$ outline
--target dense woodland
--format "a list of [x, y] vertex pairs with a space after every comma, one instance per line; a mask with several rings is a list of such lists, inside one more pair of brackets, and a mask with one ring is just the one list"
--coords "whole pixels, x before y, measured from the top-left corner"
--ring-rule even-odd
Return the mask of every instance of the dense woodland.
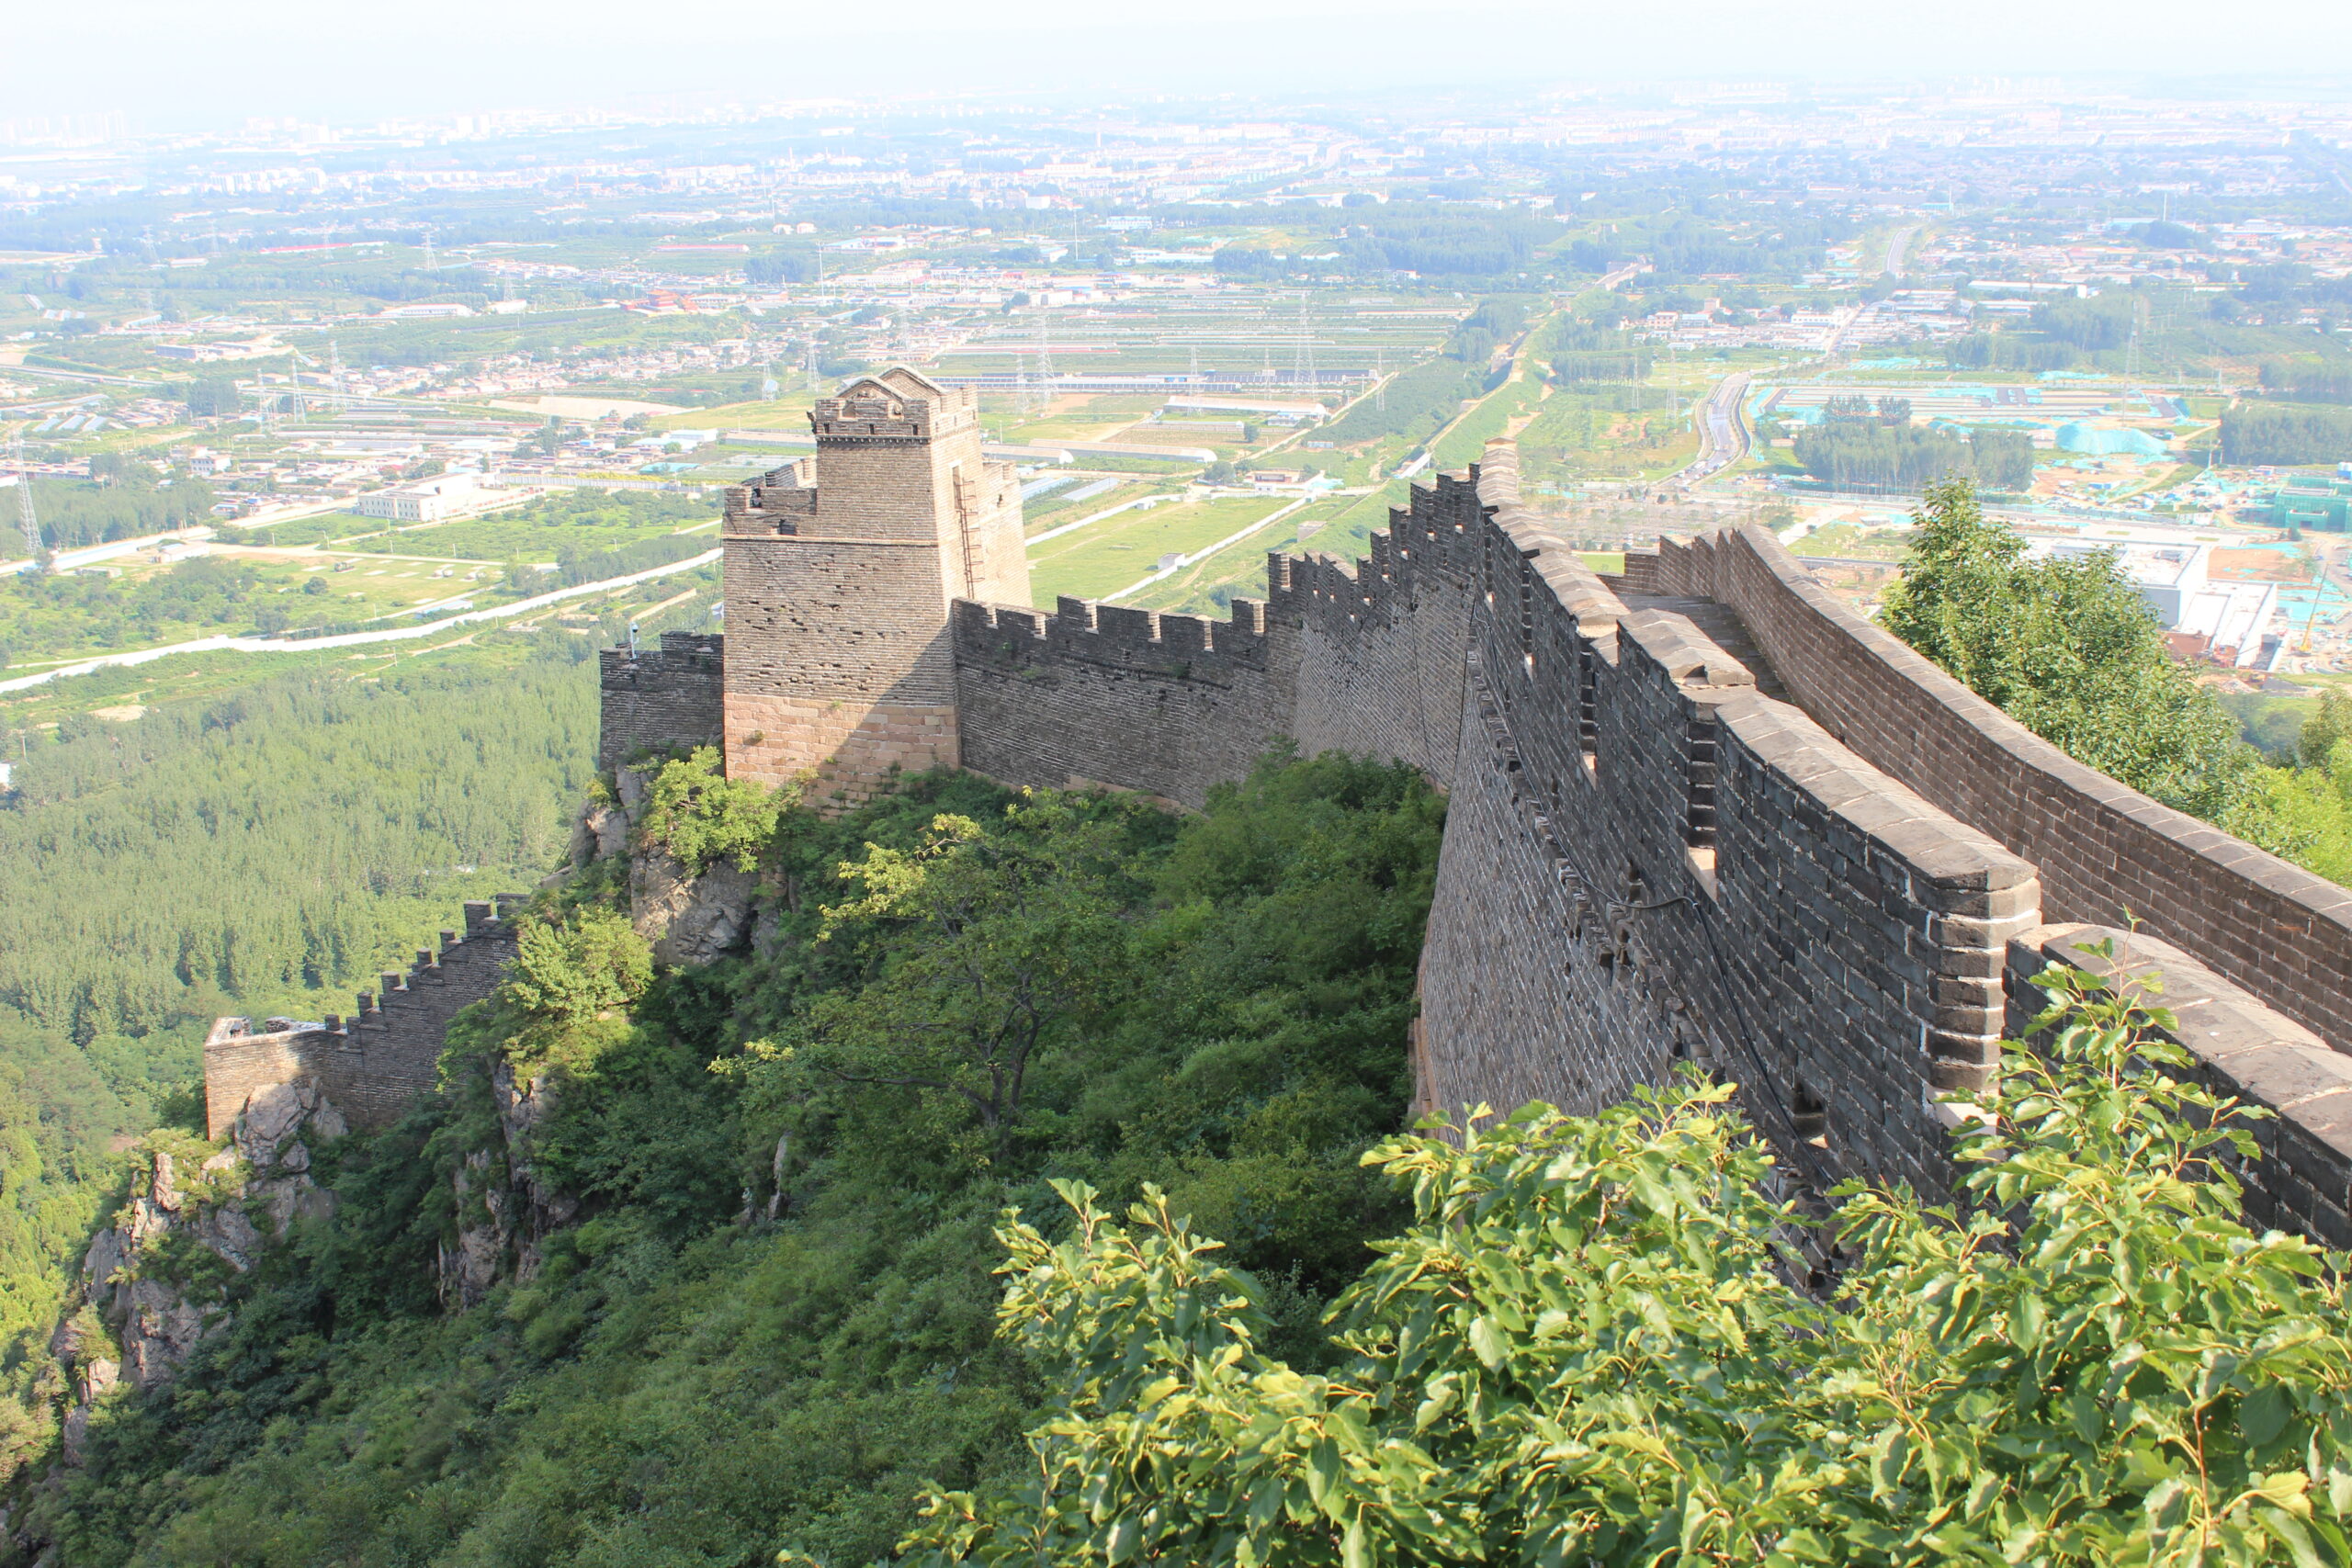
[[1955, 477], [1973, 479], [1985, 490], [2020, 491], [2031, 487], [2032, 452], [2030, 436], [2020, 432], [1977, 427], [1963, 440], [1958, 433], [1930, 426], [1832, 419], [1796, 436], [1795, 457], [1811, 474], [1835, 489], [1871, 491], [1916, 491], [1939, 479]]
[[[154, 534], [209, 520], [216, 495], [204, 479], [190, 477], [162, 478], [143, 465], [119, 465], [105, 480], [63, 479], [36, 475], [30, 481], [36, 514], [45, 548], [65, 549]], [[21, 558], [22, 544], [13, 498], [5, 518], [6, 535], [0, 535], [0, 557]]]
[[2290, 466], [2352, 462], [2352, 409], [2320, 404], [2242, 401], [2222, 416], [2222, 459], [2230, 464]]
[[[83, 716], [13, 741], [17, 792], [0, 805], [0, 1371], [19, 1397], [38, 1375], [68, 1267], [101, 1203], [122, 1178], [118, 1146], [159, 1121], [196, 1115], [197, 1044], [215, 1015], [348, 1012], [353, 993], [458, 921], [463, 899], [530, 887], [561, 852], [587, 772], [594, 722], [594, 686], [582, 639], [566, 638], [543, 652], [353, 678], [334, 666], [261, 681], [223, 700], [162, 706], [127, 724]], [[0, 1421], [0, 1450], [42, 1440], [40, 1420]]]

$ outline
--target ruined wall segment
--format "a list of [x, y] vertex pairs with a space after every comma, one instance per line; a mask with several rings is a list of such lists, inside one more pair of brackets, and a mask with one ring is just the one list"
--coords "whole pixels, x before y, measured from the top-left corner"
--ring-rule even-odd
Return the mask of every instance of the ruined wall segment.
[[312, 1022], [268, 1018], [257, 1031], [246, 1018], [218, 1019], [203, 1045], [208, 1137], [224, 1137], [256, 1090], [276, 1085], [310, 1080], [354, 1129], [377, 1130], [393, 1123], [415, 1100], [434, 1089], [448, 1022], [460, 1009], [488, 997], [514, 956], [516, 935], [513, 915], [525, 897], [517, 894], [464, 905], [464, 931], [440, 931], [437, 949], [420, 950], [410, 969], [380, 975], [379, 991], [357, 993], [356, 1013]]

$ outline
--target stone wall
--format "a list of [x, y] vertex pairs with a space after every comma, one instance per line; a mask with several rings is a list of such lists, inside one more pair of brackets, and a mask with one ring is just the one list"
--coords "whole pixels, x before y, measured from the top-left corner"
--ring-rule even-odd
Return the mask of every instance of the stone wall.
[[1146, 612], [1064, 597], [1052, 616], [1022, 608], [958, 603], [953, 626], [963, 765], [1003, 782], [1070, 787], [1102, 783], [1198, 807], [1213, 784], [1242, 776], [1256, 758], [1291, 730], [1295, 703], [1295, 637], [1269, 635], [1264, 605], [1237, 600], [1229, 622]]
[[516, 938], [510, 910], [524, 896], [502, 894], [496, 903], [471, 900], [464, 906], [464, 931], [442, 931], [437, 950], [422, 950], [407, 971], [383, 973], [378, 991], [357, 993], [356, 1014], [311, 1022], [270, 1018], [256, 1031], [248, 1018], [218, 1019], [203, 1046], [208, 1137], [224, 1137], [256, 1089], [309, 1078], [354, 1128], [376, 1130], [397, 1121], [411, 1102], [434, 1089], [448, 1022], [460, 1009], [490, 995], [514, 956]]
[[1628, 558], [1626, 584], [1644, 591], [1705, 594], [1734, 609], [1790, 684], [1793, 697], [1860, 756], [2038, 865], [2052, 919], [2139, 928], [2190, 953], [2339, 1049], [2352, 1047], [2352, 893], [2142, 795], [2066, 757], [1890, 635], [1853, 615], [1819, 588], [1766, 529], [1749, 528]]
[[598, 767], [610, 770], [639, 750], [719, 745], [722, 738], [723, 684], [723, 638], [713, 634], [663, 633], [658, 649], [606, 649], [600, 655], [601, 717]]
[[1619, 598], [1541, 521], [1517, 509], [1512, 451], [1498, 446], [1480, 474], [1438, 476], [1361, 563], [1275, 557], [1267, 605], [1239, 604], [1231, 625], [1064, 601], [1055, 615], [959, 604], [956, 623], [960, 726], [967, 764], [1012, 784], [1099, 782], [1196, 805], [1214, 783], [1238, 776], [1272, 737], [1408, 761], [1453, 794], [1423, 973], [1420, 1099], [1451, 1111], [1541, 1099], [1593, 1111], [1695, 1057], [1742, 1081], [1758, 1119], [1823, 1173], [1860, 1169], [1940, 1187], [1946, 1115], [1933, 1096], [1980, 1082], [2000, 1027], [2002, 942], [2039, 919], [2033, 867], [1862, 762], [1795, 706], [1760, 689], [1757, 671], [1715, 637], [1737, 637], [1736, 623], [1698, 602]]
[[[1272, 557], [1266, 604], [1238, 602], [1227, 622], [1063, 600], [1053, 614], [966, 600], [954, 604], [919, 694], [949, 717], [961, 763], [1011, 784], [1105, 784], [1196, 807], [1280, 739], [1408, 761], [1452, 795], [1422, 972], [1423, 1016], [1413, 1043], [1419, 1104], [1506, 1110], [1532, 1097], [1590, 1111], [1693, 1059], [1740, 1083], [1748, 1109], [1798, 1168], [1819, 1180], [1864, 1171], [1935, 1191], [1948, 1185], [1947, 1129], [1962, 1111], [1939, 1097], [1982, 1084], [2029, 971], [2079, 923], [2141, 919], [2177, 970], [2239, 1033], [2183, 1032], [2210, 1075], [2283, 1113], [2249, 1177], [2258, 1213], [2335, 1240], [2352, 1224], [2352, 1076], [2334, 1049], [2352, 1042], [2352, 897], [2075, 764], [1826, 597], [1765, 531], [1732, 530], [1631, 556], [1622, 578], [1592, 573], [1552, 521], [1520, 507], [1512, 448], [1498, 443], [1480, 468], [1417, 489], [1363, 561]], [[736, 619], [812, 614], [808, 605], [748, 604], [729, 579]], [[867, 676], [845, 670], [826, 679], [863, 702]]]

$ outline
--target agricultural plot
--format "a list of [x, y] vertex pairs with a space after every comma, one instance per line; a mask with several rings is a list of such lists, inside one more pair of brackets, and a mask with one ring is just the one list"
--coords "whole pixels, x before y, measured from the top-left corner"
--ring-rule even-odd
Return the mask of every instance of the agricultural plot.
[[[1149, 577], [1164, 557], [1197, 552], [1279, 512], [1286, 502], [1279, 497], [1251, 496], [1171, 503], [1131, 512], [1030, 547], [1032, 603], [1050, 609], [1059, 594], [1100, 600]], [[1279, 541], [1279, 531], [1269, 528], [1263, 536]]]

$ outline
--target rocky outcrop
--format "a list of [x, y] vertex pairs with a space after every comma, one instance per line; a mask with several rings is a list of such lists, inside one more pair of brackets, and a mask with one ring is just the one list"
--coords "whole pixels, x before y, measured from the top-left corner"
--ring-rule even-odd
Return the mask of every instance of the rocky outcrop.
[[502, 1278], [526, 1280], [537, 1271], [546, 1237], [578, 1218], [579, 1200], [545, 1183], [531, 1156], [534, 1133], [553, 1107], [556, 1088], [544, 1073], [519, 1078], [511, 1064], [502, 1061], [491, 1072], [489, 1088], [498, 1113], [498, 1142], [469, 1153], [453, 1176], [458, 1224], [455, 1239], [441, 1246], [438, 1259], [438, 1284], [444, 1303], [457, 1309], [478, 1304]]
[[756, 874], [741, 871], [730, 862], [719, 862], [695, 876], [664, 850], [642, 849], [631, 860], [629, 882], [631, 920], [639, 933], [651, 942], [656, 963], [673, 966], [706, 964], [745, 946], [752, 930], [759, 883]]
[[575, 823], [571, 846], [571, 863], [580, 869], [626, 854], [628, 906], [633, 926], [652, 944], [656, 962], [668, 966], [700, 965], [745, 948], [752, 940], [762, 901], [762, 878], [723, 860], [695, 874], [660, 845], [642, 842], [637, 829], [646, 812], [649, 780], [646, 770], [620, 768], [614, 777], [618, 805], [592, 801]]
[[114, 1224], [97, 1233], [85, 1256], [79, 1284], [83, 1307], [61, 1325], [51, 1345], [68, 1374], [75, 1400], [65, 1419], [63, 1446], [68, 1461], [79, 1460], [93, 1412], [119, 1383], [143, 1390], [171, 1380], [202, 1341], [227, 1323], [228, 1284], [257, 1265], [266, 1248], [301, 1219], [330, 1214], [334, 1198], [311, 1177], [313, 1145], [344, 1135], [348, 1125], [311, 1078], [302, 1078], [254, 1089], [236, 1121], [226, 1147], [199, 1155], [192, 1138], [177, 1148], [150, 1145]]

